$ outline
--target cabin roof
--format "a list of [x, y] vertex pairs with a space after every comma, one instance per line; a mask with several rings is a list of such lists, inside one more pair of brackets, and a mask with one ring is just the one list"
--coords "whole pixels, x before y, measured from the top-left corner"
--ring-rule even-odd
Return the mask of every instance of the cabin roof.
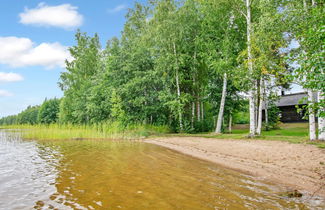
[[[308, 96], [306, 92], [300, 92], [302, 93], [297, 93], [285, 95], [281, 96], [279, 100], [276, 102], [276, 106], [281, 107], [285, 106], [289, 106], [302, 105], [307, 104], [307, 96]], [[314, 98], [316, 101], [317, 96], [318, 95], [314, 94]]]

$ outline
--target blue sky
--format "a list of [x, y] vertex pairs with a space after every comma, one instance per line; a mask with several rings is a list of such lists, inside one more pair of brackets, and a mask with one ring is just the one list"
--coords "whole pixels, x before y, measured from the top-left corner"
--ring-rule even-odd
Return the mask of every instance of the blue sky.
[[[128, 8], [133, 7], [135, 0], [111, 0], [81, 1], [74, 0], [66, 1], [56, 0], [46, 1], [24, 0], [1, 1], [0, 16], [0, 117], [18, 113], [29, 105], [33, 105], [40, 104], [46, 98], [61, 97], [62, 93], [57, 85], [60, 73], [64, 68], [63, 60], [70, 57], [67, 52], [67, 47], [74, 45], [74, 36], [75, 32], [79, 27], [82, 31], [92, 35], [97, 32], [99, 34], [103, 47], [106, 41], [114, 36], [119, 36], [125, 21], [124, 17]], [[141, 0], [137, 2], [145, 2], [145, 0]]]

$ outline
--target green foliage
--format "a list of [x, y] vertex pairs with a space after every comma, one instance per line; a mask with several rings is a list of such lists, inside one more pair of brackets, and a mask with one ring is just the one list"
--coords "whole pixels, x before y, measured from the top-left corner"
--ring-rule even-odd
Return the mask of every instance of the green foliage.
[[69, 51], [74, 60], [70, 61], [66, 61], [66, 72], [61, 73], [59, 85], [64, 92], [64, 96], [61, 105], [60, 114], [59, 114], [61, 122], [84, 123], [89, 123], [90, 119], [89, 110], [87, 106], [94, 81], [94, 75], [103, 70], [101, 46], [100, 47], [99, 38], [96, 33], [94, 37], [90, 37], [86, 34], [79, 31], [75, 34], [77, 45], [70, 48]]
[[4, 117], [0, 119], [0, 125], [11, 125], [18, 124], [17, 119], [17, 115], [9, 115], [11, 116]]
[[122, 103], [121, 99], [117, 94], [115, 90], [112, 91], [111, 100], [111, 119], [115, 120], [116, 121], [120, 121], [120, 122], [124, 120], [125, 118], [125, 113], [123, 109], [122, 108]]
[[58, 121], [58, 117], [60, 101], [59, 99], [53, 98], [55, 99], [45, 100], [43, 103], [40, 107], [38, 115], [38, 123], [48, 124], [55, 123]]
[[245, 112], [239, 112], [234, 115], [234, 123], [237, 124], [248, 124], [249, 122], [249, 114], [246, 110]]
[[38, 106], [28, 106], [26, 109], [19, 113], [19, 114], [6, 117], [0, 119], [0, 125], [5, 125], [22, 124], [27, 124], [32, 125], [37, 124], [38, 120], [38, 115], [40, 107]]
[[[66, 70], [61, 73], [59, 86], [64, 93], [64, 98], [45, 101], [40, 107], [29, 107], [19, 115], [0, 118], [0, 124], [34, 124], [38, 122], [44, 124], [54, 123], [93, 126], [102, 124], [125, 128], [132, 125], [168, 126], [175, 132], [187, 132], [194, 133], [211, 131], [215, 126], [216, 117], [219, 111], [222, 92], [223, 75], [227, 74], [227, 89], [224, 116], [224, 125], [227, 125], [228, 117], [232, 115], [235, 123], [247, 123], [249, 119], [247, 113], [247, 102], [241, 93], [252, 90], [256, 101], [265, 94], [258, 90], [263, 81], [268, 84], [266, 98], [272, 102], [272, 89], [279, 86], [287, 86], [293, 77], [299, 80], [304, 87], [324, 92], [324, 51], [323, 47], [324, 33], [324, 7], [320, 0], [312, 7], [309, 0], [305, 11], [301, 1], [289, 0], [268, 0], [252, 1], [252, 60], [248, 61], [247, 28], [245, 13], [245, 1], [229, 0], [152, 0], [146, 5], [137, 3], [128, 12], [121, 38], [113, 38], [107, 42], [105, 49], [101, 47], [98, 35], [90, 36], [78, 30], [75, 36], [76, 44], [69, 48], [72, 60], [66, 62]], [[269, 129], [278, 123], [278, 110], [273, 106], [269, 111]], [[300, 47], [292, 51], [292, 55], [288, 57], [286, 48], [292, 39], [298, 40]], [[290, 64], [297, 62], [301, 68], [296, 69], [293, 76]], [[324, 106], [324, 100], [314, 106], [316, 110]], [[253, 62], [253, 72], [248, 71], [248, 62]]]
[[272, 103], [268, 109], [268, 124], [264, 126], [266, 130], [278, 129], [279, 127], [280, 119], [280, 115], [281, 113], [278, 107], [273, 103], [273, 105]]
[[[290, 61], [299, 65], [299, 68], [296, 68], [294, 72], [294, 79], [302, 85], [306, 89], [310, 89], [314, 91], [318, 91], [323, 94], [325, 94], [325, 76], [324, 72], [325, 66], [324, 60], [325, 54], [324, 46], [325, 34], [324, 36], [325, 15], [324, 0], [304, 1], [285, 1], [286, 10], [285, 19], [288, 26], [288, 31], [290, 34], [290, 38], [299, 42], [299, 46], [295, 49], [291, 51]], [[325, 116], [325, 101], [323, 100], [310, 107], [317, 111], [319, 110], [319, 116]]]
[[39, 106], [30, 106], [25, 110], [19, 114], [18, 113], [17, 122], [19, 124], [29, 124], [33, 125], [37, 123], [38, 116], [39, 110]]

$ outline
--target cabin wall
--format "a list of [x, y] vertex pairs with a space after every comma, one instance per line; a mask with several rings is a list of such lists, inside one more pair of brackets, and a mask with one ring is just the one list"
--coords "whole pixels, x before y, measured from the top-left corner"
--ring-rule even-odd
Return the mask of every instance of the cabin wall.
[[304, 112], [297, 113], [297, 108], [294, 106], [282, 106], [284, 107], [279, 107], [281, 114], [280, 121], [285, 123], [290, 122], [307, 122], [307, 119], [303, 119], [304, 113]]

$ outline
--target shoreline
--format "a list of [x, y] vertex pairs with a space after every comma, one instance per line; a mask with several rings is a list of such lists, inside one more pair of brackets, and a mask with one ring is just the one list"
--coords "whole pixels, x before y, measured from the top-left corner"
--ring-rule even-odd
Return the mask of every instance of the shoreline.
[[142, 141], [160, 146], [207, 161], [209, 161], [226, 168], [250, 175], [262, 180], [280, 184], [290, 190], [297, 190], [305, 193], [318, 195], [325, 198], [325, 150], [316, 147], [312, 145], [297, 144], [293, 144], [286, 142], [258, 140], [226, 140], [197, 137], [161, 137]]

